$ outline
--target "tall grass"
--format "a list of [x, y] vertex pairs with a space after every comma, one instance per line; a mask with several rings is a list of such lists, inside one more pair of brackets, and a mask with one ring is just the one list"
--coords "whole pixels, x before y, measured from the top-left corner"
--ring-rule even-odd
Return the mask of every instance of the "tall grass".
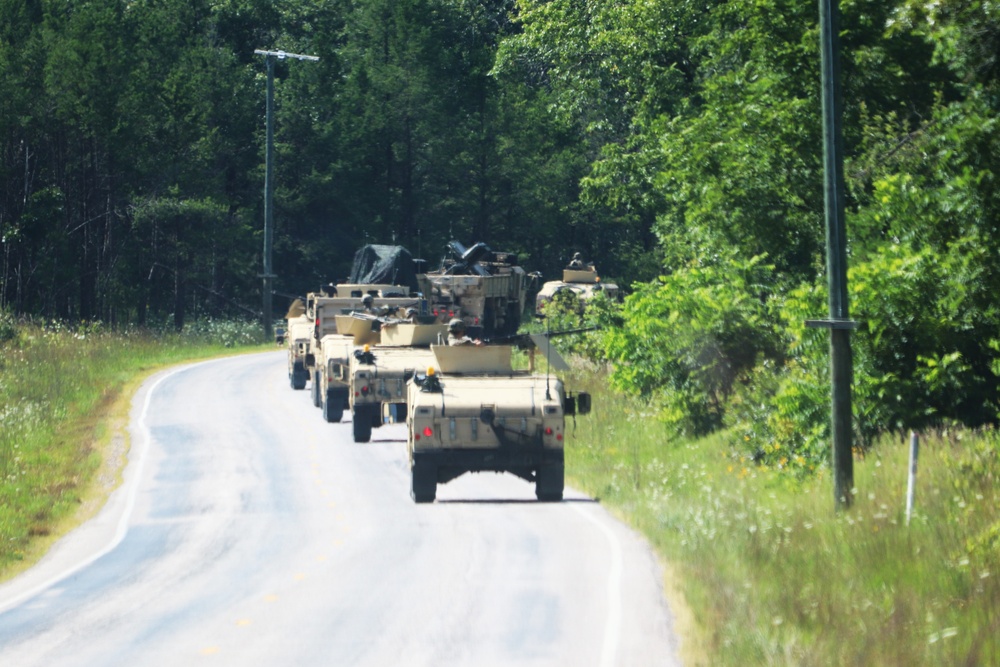
[[32, 555], [31, 550], [77, 508], [101, 461], [95, 446], [105, 434], [109, 410], [132, 380], [165, 364], [220, 354], [235, 347], [263, 343], [255, 325], [227, 322], [200, 322], [180, 333], [157, 333], [149, 331], [108, 331], [97, 323], [72, 327], [57, 323], [19, 322], [0, 312], [0, 574], [13, 569]]
[[692, 442], [672, 441], [641, 402], [609, 393], [599, 377], [579, 378], [569, 384], [589, 384], [595, 396], [593, 415], [580, 418], [567, 446], [567, 477], [643, 532], [680, 578], [680, 586], [701, 630], [698, 637], [686, 638], [709, 665], [1000, 665], [1000, 436], [995, 432], [934, 434], [923, 439], [914, 516], [908, 527], [904, 517], [908, 454], [908, 443], [888, 438], [855, 465], [855, 498], [850, 511], [835, 512], [832, 481], [827, 470], [802, 479], [780, 469], [764, 469], [741, 457], [724, 435]]

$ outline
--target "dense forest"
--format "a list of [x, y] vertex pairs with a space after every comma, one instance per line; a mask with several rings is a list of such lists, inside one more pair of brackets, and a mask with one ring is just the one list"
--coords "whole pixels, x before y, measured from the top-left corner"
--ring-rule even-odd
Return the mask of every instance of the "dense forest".
[[[433, 262], [451, 238], [519, 253], [524, 267], [553, 277], [576, 250], [631, 292], [622, 305], [602, 304], [590, 314], [605, 330], [584, 351], [611, 364], [616, 387], [648, 396], [663, 421], [681, 434], [728, 428], [758, 461], [807, 470], [823, 459], [828, 424], [827, 338], [802, 322], [826, 313], [818, 19], [816, 4], [784, 0], [296, 0], [0, 0], [0, 166], [4, 186], [0, 208], [0, 310], [62, 319], [143, 325], [254, 312], [259, 304], [263, 213], [265, 65], [255, 48], [319, 56], [318, 62], [283, 59], [276, 64], [275, 268], [277, 291], [296, 293], [347, 275], [353, 253], [364, 243], [398, 243]], [[862, 445], [878, 432], [954, 422], [975, 426], [996, 423], [1000, 409], [1000, 127], [1000, 5], [972, 0], [844, 0], [841, 17], [851, 313], [862, 324], [854, 341], [857, 434]]]

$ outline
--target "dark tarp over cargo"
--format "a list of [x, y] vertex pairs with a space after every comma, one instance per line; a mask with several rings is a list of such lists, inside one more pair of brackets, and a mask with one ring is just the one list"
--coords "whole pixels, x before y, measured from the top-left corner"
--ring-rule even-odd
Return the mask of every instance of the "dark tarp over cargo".
[[410, 294], [417, 291], [416, 268], [411, 255], [404, 247], [391, 245], [364, 245], [355, 255], [349, 282], [353, 284], [389, 284], [405, 286]]

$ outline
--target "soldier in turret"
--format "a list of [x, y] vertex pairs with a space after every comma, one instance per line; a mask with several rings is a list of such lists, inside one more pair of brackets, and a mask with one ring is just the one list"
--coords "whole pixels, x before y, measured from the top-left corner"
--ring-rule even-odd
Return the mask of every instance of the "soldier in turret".
[[579, 252], [575, 252], [567, 268], [572, 269], [581, 270], [586, 268], [584, 263], [582, 259], [582, 254]]
[[467, 345], [482, 345], [482, 341], [478, 339], [472, 339], [466, 335], [466, 326], [464, 321], [459, 318], [454, 318], [449, 323], [448, 346]]

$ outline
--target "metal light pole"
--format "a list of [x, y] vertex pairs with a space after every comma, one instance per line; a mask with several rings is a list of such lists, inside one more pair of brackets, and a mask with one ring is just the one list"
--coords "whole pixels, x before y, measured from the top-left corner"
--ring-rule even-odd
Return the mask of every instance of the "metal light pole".
[[319, 57], [276, 51], [258, 50], [253, 53], [265, 56], [267, 71], [266, 116], [265, 194], [264, 246], [263, 259], [263, 272], [260, 276], [263, 280], [262, 307], [265, 338], [269, 340], [273, 337], [272, 290], [272, 281], [274, 277], [272, 266], [273, 230], [273, 116], [274, 97], [273, 84], [274, 60], [289, 58], [310, 61], [318, 61]]
[[806, 321], [807, 326], [830, 328], [832, 458], [835, 504], [839, 510], [851, 506], [853, 487], [852, 426], [851, 389], [853, 370], [849, 334], [858, 324], [850, 319], [848, 304], [846, 234], [843, 175], [843, 144], [841, 120], [842, 100], [840, 81], [839, 40], [839, 0], [819, 0], [823, 129], [824, 184], [829, 298], [829, 319]]

